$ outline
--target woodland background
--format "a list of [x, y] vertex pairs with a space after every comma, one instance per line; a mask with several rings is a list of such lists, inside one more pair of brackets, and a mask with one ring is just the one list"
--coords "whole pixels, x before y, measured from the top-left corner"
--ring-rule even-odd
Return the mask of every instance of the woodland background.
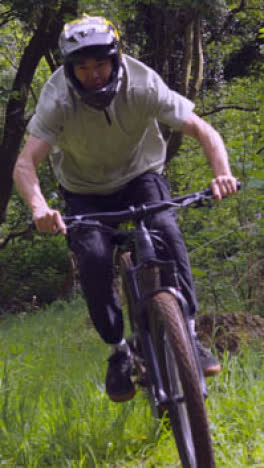
[[[72, 268], [65, 240], [62, 236], [53, 237], [28, 231], [27, 224], [31, 218], [30, 213], [18, 196], [12, 184], [12, 172], [17, 155], [25, 137], [25, 126], [34, 112], [39, 93], [44, 83], [60, 63], [60, 56], [57, 47], [58, 36], [64, 23], [84, 11], [93, 14], [102, 14], [113, 20], [120, 30], [123, 40], [123, 50], [153, 67], [171, 87], [195, 101], [197, 113], [215, 126], [224, 138], [229, 153], [233, 174], [243, 182], [243, 188], [239, 195], [208, 207], [179, 212], [179, 218], [189, 251], [199, 299], [202, 311], [249, 311], [262, 315], [264, 263], [263, 245], [264, 131], [264, 96], [263, 77], [264, 35], [263, 4], [261, 0], [151, 0], [139, 1], [133, 0], [90, 1], [82, 0], [2, 0], [0, 7], [0, 252], [0, 313], [13, 312], [52, 302], [56, 298], [68, 299], [75, 293]], [[168, 173], [174, 195], [201, 189], [209, 185], [212, 174], [205, 158], [194, 141], [164, 129], [168, 142]], [[51, 160], [47, 160], [38, 170], [42, 188], [51, 206], [63, 208], [51, 167]]]

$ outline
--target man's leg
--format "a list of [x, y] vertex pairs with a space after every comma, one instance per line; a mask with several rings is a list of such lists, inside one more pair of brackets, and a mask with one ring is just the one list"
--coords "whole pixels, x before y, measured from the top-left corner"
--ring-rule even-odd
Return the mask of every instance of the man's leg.
[[[114, 345], [115, 352], [109, 359], [109, 365], [106, 382], [106, 390], [112, 400], [116, 401], [125, 401], [132, 398], [135, 393], [135, 388], [130, 376], [131, 361], [128, 352], [129, 348], [123, 337], [123, 320], [119, 297], [113, 285], [113, 266], [112, 262], [114, 245], [109, 234], [96, 230], [91, 230], [81, 226], [68, 231], [67, 237], [70, 248], [74, 251], [77, 259], [82, 289], [88, 305], [90, 315], [97, 331], [106, 343]], [[68, 215], [73, 215], [98, 211], [107, 211], [107, 205], [103, 197], [69, 194], [67, 191], [64, 195], [66, 202], [66, 210]]]
[[120, 342], [123, 336], [123, 321], [119, 298], [113, 287], [113, 275], [112, 256], [113, 246], [109, 237], [104, 235], [99, 231], [81, 230], [75, 234], [69, 234], [70, 240], [70, 245], [76, 255], [78, 264], [81, 286], [89, 308], [89, 312], [96, 329], [104, 341], [109, 344], [116, 344]]

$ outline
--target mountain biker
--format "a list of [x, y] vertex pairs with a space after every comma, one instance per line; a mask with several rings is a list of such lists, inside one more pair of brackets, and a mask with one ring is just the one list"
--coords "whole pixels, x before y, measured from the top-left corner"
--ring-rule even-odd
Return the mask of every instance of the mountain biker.
[[[49, 207], [41, 191], [36, 168], [52, 149], [54, 170], [64, 197], [67, 215], [103, 211], [121, 210], [130, 205], [170, 198], [169, 186], [162, 174], [166, 156], [166, 143], [160, 128], [160, 122], [199, 141], [212, 167], [215, 177], [210, 184], [217, 200], [236, 191], [236, 181], [231, 172], [225, 147], [220, 134], [193, 112], [194, 104], [168, 87], [157, 73], [138, 60], [122, 53], [119, 35], [113, 24], [102, 17], [84, 15], [72, 22], [66, 24], [60, 36], [59, 45], [64, 63], [52, 75], [43, 88], [34, 115], [28, 125], [29, 136], [18, 158], [14, 172], [14, 179], [19, 192], [29, 205], [37, 228], [40, 232], [61, 233], [66, 235], [70, 247], [77, 257], [81, 284], [93, 322], [102, 339], [113, 347], [106, 378], [106, 391], [113, 401], [124, 401], [133, 397], [135, 389], [130, 376], [131, 365], [128, 345], [123, 337], [123, 320], [118, 295], [113, 286], [113, 273], [112, 262], [113, 244], [110, 236], [96, 230], [87, 232], [83, 227], [68, 233], [60, 212]], [[197, 303], [186, 248], [177, 223], [174, 210], [157, 214], [148, 220], [148, 225], [162, 231], [164, 239], [168, 242], [179, 271], [181, 287], [191, 306], [191, 324], [195, 335], [194, 319]], [[217, 374], [220, 370], [220, 363], [197, 339], [204, 375]]]

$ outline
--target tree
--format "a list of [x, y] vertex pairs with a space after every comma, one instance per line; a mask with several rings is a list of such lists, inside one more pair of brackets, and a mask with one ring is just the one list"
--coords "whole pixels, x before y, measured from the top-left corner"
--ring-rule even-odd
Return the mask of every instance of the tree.
[[[243, 42], [243, 29], [247, 23], [260, 25], [261, 12], [255, 0], [241, 0], [232, 8], [227, 8], [231, 1], [217, 0], [213, 2], [206, 0], [150, 0], [146, 1], [120, 0], [99, 2], [82, 0], [79, 4], [81, 9], [111, 16], [120, 20], [128, 52], [132, 49], [140, 58], [162, 75], [170, 87], [177, 90], [194, 101], [199, 94], [203, 82], [208, 81], [210, 74], [215, 76], [224, 65], [215, 62], [225, 62], [225, 72], [229, 76], [239, 73], [239, 68], [235, 66], [236, 61], [251, 46], [251, 57], [256, 58], [256, 48]], [[63, 23], [70, 15], [76, 15], [79, 0], [58, 0], [54, 2], [50, 0], [30, 0], [26, 3], [20, 0], [5, 0], [0, 12], [0, 21], [3, 25], [15, 17], [24, 24], [27, 32], [33, 29], [30, 39], [23, 52], [8, 100], [3, 138], [0, 148], [1, 153], [0, 162], [0, 222], [4, 220], [6, 208], [12, 187], [12, 173], [25, 125], [24, 111], [31, 82], [40, 59], [44, 56], [53, 71], [57, 64], [56, 56], [57, 40]], [[168, 161], [176, 153], [182, 143], [181, 135], [164, 128], [164, 134], [168, 141]], [[221, 59], [208, 55], [207, 49], [213, 42], [216, 50], [226, 47], [227, 51], [221, 55]], [[228, 50], [230, 39], [234, 33], [239, 40], [241, 50]], [[245, 19], [245, 14], [254, 10], [249, 21]], [[215, 82], [211, 75], [211, 83]]]
[[[197, 1], [180, 0], [175, 2], [168, 0], [158, 1], [154, 0], [146, 2], [142, 1], [136, 3], [134, 17], [128, 20], [126, 24], [127, 42], [131, 43], [135, 37], [139, 57], [158, 72], [165, 80], [171, 88], [176, 90], [193, 101], [199, 94], [204, 76], [204, 62], [205, 32], [211, 28], [215, 29], [226, 13], [225, 3], [219, 0], [213, 3], [207, 0]], [[182, 135], [164, 128], [164, 134], [168, 140], [167, 161], [172, 158], [180, 147], [182, 140]], [[133, 6], [135, 2], [130, 2]]]
[[25, 120], [24, 115], [28, 94], [35, 71], [42, 57], [45, 56], [51, 64], [52, 55], [56, 56], [56, 52], [58, 37], [66, 18], [76, 15], [78, 0], [64, 0], [56, 2], [46, 1], [30, 1], [26, 4], [18, 0], [5, 1], [5, 7], [0, 10], [0, 20], [4, 24], [15, 17], [24, 22], [26, 28], [33, 28], [33, 32], [23, 52], [12, 87], [10, 91], [6, 109], [3, 137], [0, 147], [0, 163], [1, 167], [0, 176], [0, 223], [4, 221], [7, 204], [9, 200], [12, 188], [12, 173], [21, 142], [25, 129]]
[[[203, 87], [214, 86], [225, 78], [239, 76], [248, 72], [251, 65], [255, 62], [261, 63], [259, 44], [256, 38], [258, 28], [262, 23], [262, 10], [257, 0], [245, 0], [234, 2], [217, 1], [213, 2], [207, 0], [197, 1], [179, 0], [175, 2], [158, 0], [147, 2], [142, 1], [137, 3], [135, 19], [129, 22], [130, 40], [136, 36], [141, 44], [140, 55], [145, 61], [162, 75], [169, 86], [194, 101], [199, 95]], [[167, 153], [168, 162], [176, 154], [182, 142], [182, 136], [176, 132], [170, 133], [166, 128], [166, 133], [169, 141]], [[250, 52], [245, 60], [246, 51]], [[231, 3], [233, 8], [228, 8]]]
[[[11, 174], [28, 116], [32, 114], [39, 92], [48, 76], [59, 64], [57, 53], [57, 39], [63, 22], [76, 14], [78, 2], [80, 11], [107, 16], [116, 23], [121, 31], [124, 52], [128, 52], [154, 68], [161, 74], [170, 87], [196, 101], [196, 112], [210, 121], [223, 135], [227, 144], [234, 173], [247, 183], [254, 200], [237, 206], [236, 201], [225, 201], [216, 214], [195, 210], [184, 214], [183, 227], [190, 252], [194, 251], [194, 267], [196, 275], [199, 296], [206, 294], [205, 306], [211, 294], [218, 308], [220, 299], [230, 309], [233, 300], [231, 284], [239, 285], [238, 299], [247, 306], [248, 300], [256, 310], [262, 303], [261, 281], [256, 282], [256, 278], [263, 278], [263, 273], [258, 265], [264, 264], [262, 251], [260, 247], [263, 229], [263, 195], [264, 173], [262, 159], [264, 143], [263, 85], [260, 81], [261, 60], [257, 53], [254, 60], [258, 70], [251, 61], [245, 69], [244, 52], [249, 45], [256, 52], [259, 43], [256, 39], [259, 29], [263, 28], [262, 12], [259, 0], [228, 0], [224, 1], [196, 0], [76, 0], [5, 0], [0, 7], [0, 40], [5, 26], [24, 32], [23, 45], [16, 57], [15, 72], [12, 86], [8, 87], [9, 67], [4, 66], [0, 83], [0, 103], [8, 96], [3, 142], [0, 147], [0, 212], [3, 216], [12, 187]], [[54, 271], [50, 270], [44, 292], [41, 282], [44, 259], [48, 259], [44, 271], [56, 260], [45, 255], [45, 251], [56, 251], [56, 238], [44, 238], [37, 235], [14, 237], [16, 233], [23, 231], [28, 212], [14, 191], [9, 206], [8, 223], [2, 223], [0, 237], [0, 252], [2, 265], [8, 264], [9, 275], [5, 276], [5, 267], [0, 272], [4, 279], [7, 305], [9, 297], [27, 301], [30, 294], [39, 288], [39, 298], [43, 294], [43, 301], [49, 300], [45, 291], [54, 290], [54, 277], [66, 272], [65, 264], [56, 265]], [[193, 141], [182, 140], [179, 134], [171, 133], [168, 128], [163, 128], [165, 137], [169, 139], [168, 157], [176, 155], [167, 168], [173, 192], [182, 192], [198, 189], [209, 182], [211, 174], [205, 159]], [[55, 190], [49, 166], [46, 162], [38, 168], [39, 177], [48, 202], [59, 208], [59, 200], [53, 196]], [[37, 252], [33, 271], [39, 269], [39, 275], [34, 285], [26, 267], [30, 268], [33, 252]], [[24, 291], [13, 293], [22, 281], [24, 286]], [[61, 244], [61, 260], [68, 250]], [[0, 41], [0, 48], [7, 54], [4, 42]], [[236, 65], [242, 61], [242, 74]], [[227, 228], [233, 233], [226, 239]], [[249, 220], [254, 228], [247, 228]], [[0, 68], [4, 65], [0, 55]], [[13, 30], [9, 40], [14, 40]], [[22, 35], [16, 32], [20, 42]], [[241, 274], [245, 278], [240, 282]]]

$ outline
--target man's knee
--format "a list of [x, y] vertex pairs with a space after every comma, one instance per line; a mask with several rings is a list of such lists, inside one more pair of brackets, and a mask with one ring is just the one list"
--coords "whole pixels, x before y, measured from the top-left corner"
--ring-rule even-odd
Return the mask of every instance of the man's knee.
[[176, 236], [181, 235], [179, 227], [176, 218], [175, 213], [170, 211], [171, 210], [168, 210], [161, 212], [154, 215], [151, 220], [151, 226], [149, 226], [153, 229], [156, 229], [162, 233], [167, 233], [170, 235]]
[[110, 263], [112, 258], [112, 248], [111, 244], [108, 239], [103, 237], [100, 232], [95, 232], [91, 231], [80, 235], [76, 235], [70, 238], [69, 245], [74, 252], [77, 257], [79, 266], [84, 266], [87, 268], [92, 269], [96, 267], [96, 269], [101, 268]]

